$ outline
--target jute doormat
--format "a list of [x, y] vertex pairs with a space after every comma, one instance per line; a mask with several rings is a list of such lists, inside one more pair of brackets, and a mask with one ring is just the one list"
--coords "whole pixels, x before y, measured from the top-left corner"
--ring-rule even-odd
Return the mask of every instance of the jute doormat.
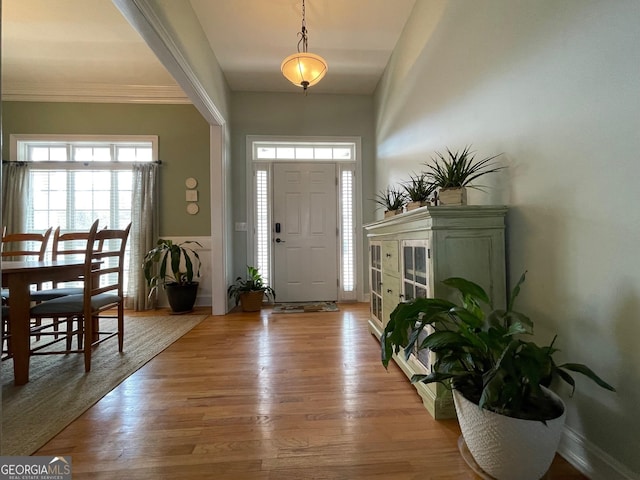
[[274, 305], [272, 312], [277, 314], [286, 313], [299, 313], [322, 312], [337, 312], [339, 309], [335, 302], [297, 302], [295, 303], [278, 303]]

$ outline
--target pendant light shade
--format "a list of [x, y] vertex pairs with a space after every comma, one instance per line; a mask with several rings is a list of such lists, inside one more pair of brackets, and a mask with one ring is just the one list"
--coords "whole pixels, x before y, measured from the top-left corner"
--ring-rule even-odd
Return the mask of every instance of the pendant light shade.
[[281, 65], [281, 71], [285, 78], [295, 85], [303, 88], [306, 94], [307, 88], [316, 84], [324, 77], [328, 69], [326, 61], [320, 56], [307, 51], [308, 38], [307, 34], [305, 12], [305, 1], [302, 1], [302, 24], [301, 31], [297, 34], [300, 38], [298, 45], [298, 52], [287, 57], [283, 61]]
[[293, 84], [305, 89], [318, 83], [326, 74], [328, 67], [324, 59], [318, 55], [306, 52], [299, 52], [291, 55], [284, 59], [281, 66], [281, 70], [284, 76]]

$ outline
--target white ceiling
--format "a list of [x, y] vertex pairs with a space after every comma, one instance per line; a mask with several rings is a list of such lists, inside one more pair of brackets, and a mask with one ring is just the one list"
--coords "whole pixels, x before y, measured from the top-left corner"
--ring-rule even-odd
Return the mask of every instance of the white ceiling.
[[[59, 100], [68, 100], [75, 95], [91, 96], [92, 89], [132, 99], [138, 91], [141, 97], [184, 96], [174, 81], [140, 37], [127, 22], [110, 0], [2, 0], [2, 94], [5, 99], [25, 99], [30, 96], [43, 99], [51, 94]], [[283, 58], [296, 51], [301, 22], [301, 0], [178, 0], [190, 4], [195, 12], [232, 90], [249, 91], [298, 92], [297, 88], [282, 77], [279, 66]], [[327, 76], [312, 89], [317, 93], [372, 94], [416, 0], [306, 0], [306, 22], [309, 40], [309, 51], [324, 56], [329, 66]]]

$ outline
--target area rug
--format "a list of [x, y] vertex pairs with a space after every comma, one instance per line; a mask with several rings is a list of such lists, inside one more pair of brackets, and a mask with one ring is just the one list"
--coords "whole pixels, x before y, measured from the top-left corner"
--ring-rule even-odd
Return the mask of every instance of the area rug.
[[281, 313], [298, 313], [321, 312], [337, 312], [339, 309], [335, 302], [297, 302], [295, 303], [276, 303], [273, 308], [272, 313], [280, 314]]
[[206, 315], [192, 315], [154, 317], [125, 317], [124, 353], [118, 354], [116, 338], [108, 340], [93, 350], [91, 372], [85, 374], [83, 354], [33, 356], [30, 361], [30, 380], [26, 385], [17, 387], [13, 385], [13, 363], [10, 359], [1, 363], [2, 393], [2, 439], [0, 451], [4, 456], [29, 455], [33, 453], [124, 380], [206, 318]]

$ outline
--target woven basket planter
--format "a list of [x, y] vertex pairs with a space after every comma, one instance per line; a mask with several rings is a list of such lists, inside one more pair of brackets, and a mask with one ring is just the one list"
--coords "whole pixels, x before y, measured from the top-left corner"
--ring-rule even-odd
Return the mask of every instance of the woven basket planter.
[[562, 404], [563, 412], [559, 417], [544, 422], [535, 420], [524, 420], [501, 415], [478, 407], [478, 405], [468, 400], [458, 391], [454, 389], [453, 396], [459, 423], [465, 443], [475, 462], [482, 471], [497, 480], [538, 480], [544, 476], [553, 461], [560, 439], [565, 421], [566, 408], [559, 396], [549, 390], [545, 391], [553, 400]]
[[264, 291], [260, 290], [242, 293], [240, 296], [240, 302], [242, 310], [246, 312], [255, 312], [261, 310], [264, 296]]

